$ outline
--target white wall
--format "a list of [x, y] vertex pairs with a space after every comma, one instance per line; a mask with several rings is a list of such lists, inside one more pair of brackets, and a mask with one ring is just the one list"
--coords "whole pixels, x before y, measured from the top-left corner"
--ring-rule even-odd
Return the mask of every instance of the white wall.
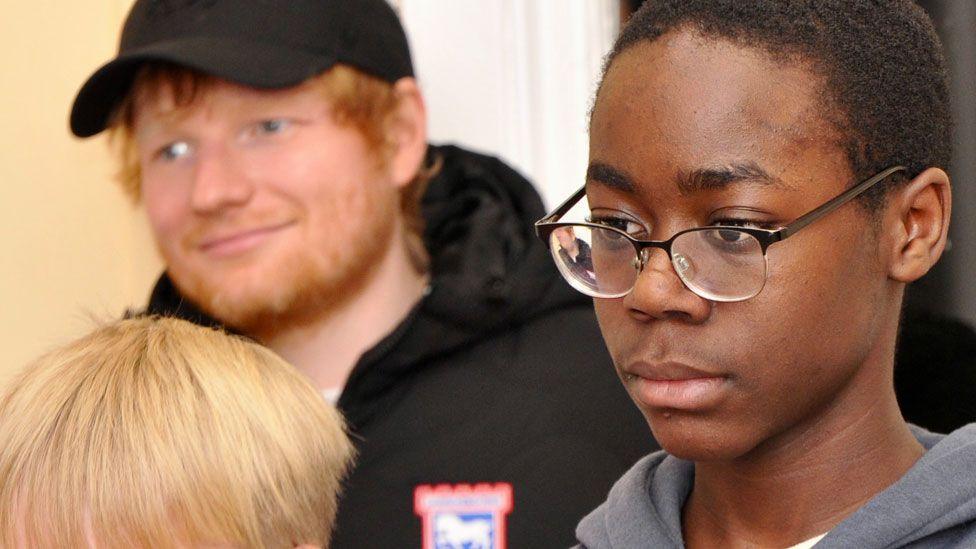
[[583, 184], [587, 155], [587, 115], [603, 59], [618, 30], [619, 2], [615, 0], [401, 0], [397, 2], [411, 42], [418, 76], [428, 102], [432, 142], [452, 141], [501, 156], [535, 181], [548, 205], [555, 204]]

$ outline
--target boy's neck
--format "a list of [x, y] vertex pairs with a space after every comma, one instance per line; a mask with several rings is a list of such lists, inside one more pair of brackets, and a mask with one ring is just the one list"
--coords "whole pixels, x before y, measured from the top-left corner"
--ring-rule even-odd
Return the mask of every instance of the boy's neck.
[[687, 547], [788, 547], [827, 532], [905, 474], [925, 452], [908, 427], [897, 406], [892, 377], [893, 343], [891, 349], [872, 360], [877, 366], [865, 365], [837, 397], [820, 413], [763, 442], [746, 454], [730, 461], [696, 462], [694, 489], [684, 505], [682, 523]]

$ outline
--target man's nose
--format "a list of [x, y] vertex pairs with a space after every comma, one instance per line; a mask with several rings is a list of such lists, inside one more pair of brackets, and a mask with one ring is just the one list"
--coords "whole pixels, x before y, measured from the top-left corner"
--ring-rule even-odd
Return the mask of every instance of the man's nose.
[[638, 275], [633, 288], [623, 299], [632, 317], [640, 321], [674, 319], [694, 323], [702, 323], [709, 317], [712, 307], [711, 302], [699, 296], [687, 288], [678, 276], [667, 252], [663, 249], [645, 248], [642, 252], [643, 268]]
[[195, 168], [191, 202], [191, 206], [196, 213], [209, 214], [215, 213], [225, 208], [243, 205], [249, 201], [254, 191], [254, 186], [243, 169], [240, 160], [235, 158], [231, 150], [224, 146], [217, 145], [199, 150]]

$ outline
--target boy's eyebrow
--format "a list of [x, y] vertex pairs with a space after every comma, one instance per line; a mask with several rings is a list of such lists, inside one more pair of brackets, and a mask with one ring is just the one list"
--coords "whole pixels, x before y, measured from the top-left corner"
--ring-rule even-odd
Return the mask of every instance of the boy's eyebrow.
[[794, 188], [779, 178], [770, 174], [755, 162], [743, 162], [714, 167], [699, 168], [692, 170], [679, 172], [676, 178], [676, 183], [681, 194], [685, 195], [714, 190], [721, 190], [737, 183], [747, 183], [772, 186], [789, 190]]
[[599, 183], [616, 190], [627, 192], [633, 192], [635, 188], [633, 181], [627, 174], [607, 164], [595, 162], [588, 166], [586, 174], [586, 182], [592, 182]]
[[[679, 172], [675, 180], [680, 193], [685, 195], [714, 190], [720, 190], [737, 183], [748, 183], [773, 186], [786, 189], [795, 188], [779, 178], [770, 174], [755, 162], [730, 163], [716, 167], [705, 167]], [[587, 182], [598, 183], [619, 191], [634, 192], [636, 186], [632, 178], [624, 172], [605, 163], [595, 162], [589, 165], [586, 175]]]

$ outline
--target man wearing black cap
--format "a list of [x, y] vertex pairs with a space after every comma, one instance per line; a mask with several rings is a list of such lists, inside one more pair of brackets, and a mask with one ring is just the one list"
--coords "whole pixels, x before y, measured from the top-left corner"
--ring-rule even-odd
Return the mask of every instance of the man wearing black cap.
[[415, 81], [406, 39], [396, 15], [383, 0], [235, 0], [165, 1], [137, 0], [126, 22], [118, 56], [94, 73], [79, 92], [71, 116], [71, 131], [84, 138], [109, 128], [116, 136], [125, 188], [143, 203], [166, 267], [146, 311], [223, 325], [266, 344], [305, 372], [345, 412], [358, 442], [359, 458], [341, 505], [334, 547], [549, 547], [569, 545], [577, 519], [604, 498], [612, 480], [653, 446], [644, 423], [615, 378], [587, 301], [562, 285], [543, 247], [534, 241], [530, 223], [544, 213], [540, 199], [527, 181], [500, 161], [452, 147], [427, 147], [424, 103]]

